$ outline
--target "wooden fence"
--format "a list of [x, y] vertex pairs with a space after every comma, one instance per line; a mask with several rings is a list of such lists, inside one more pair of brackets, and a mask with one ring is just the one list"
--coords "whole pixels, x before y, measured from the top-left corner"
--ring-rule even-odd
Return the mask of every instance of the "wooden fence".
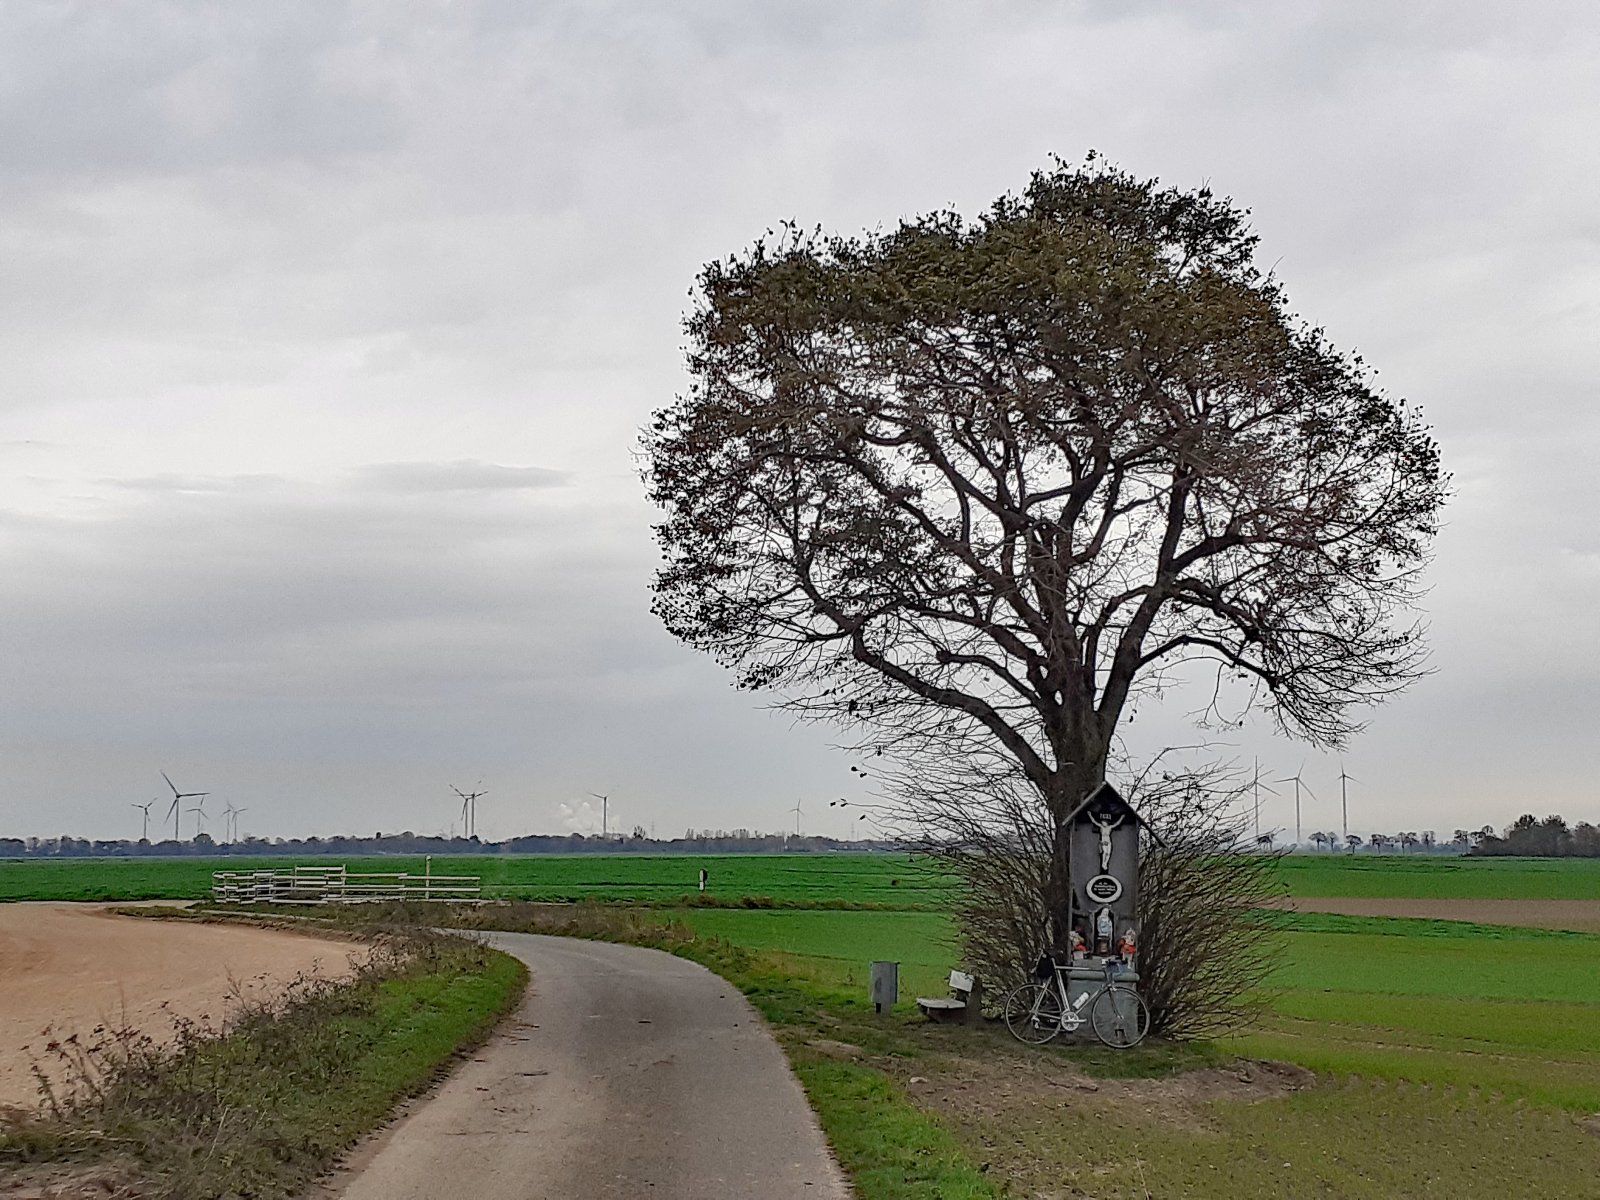
[[287, 870], [221, 871], [213, 873], [213, 899], [221, 903], [315, 905], [377, 901], [425, 901], [476, 900], [481, 899], [481, 877], [433, 875], [430, 867], [421, 874], [349, 872], [344, 866], [297, 866]]

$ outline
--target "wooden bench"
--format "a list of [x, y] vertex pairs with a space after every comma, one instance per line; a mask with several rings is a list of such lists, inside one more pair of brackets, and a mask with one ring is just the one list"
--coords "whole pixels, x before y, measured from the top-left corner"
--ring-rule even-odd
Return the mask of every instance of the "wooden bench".
[[917, 998], [917, 1005], [930, 1020], [954, 1023], [974, 1023], [981, 1018], [982, 990], [980, 983], [975, 976], [958, 970], [953, 970], [949, 977], [950, 996], [942, 998]]

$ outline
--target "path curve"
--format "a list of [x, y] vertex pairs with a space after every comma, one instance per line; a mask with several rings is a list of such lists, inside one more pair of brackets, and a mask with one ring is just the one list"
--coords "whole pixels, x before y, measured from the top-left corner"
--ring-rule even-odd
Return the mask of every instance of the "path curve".
[[539, 935], [492, 934], [490, 942], [527, 963], [533, 980], [513, 1020], [429, 1098], [355, 1155], [326, 1190], [347, 1200], [593, 1200], [650, 1197], [660, 1200], [848, 1200], [850, 1193], [795, 1077], [763, 1021], [736, 988], [699, 965], [656, 950]]

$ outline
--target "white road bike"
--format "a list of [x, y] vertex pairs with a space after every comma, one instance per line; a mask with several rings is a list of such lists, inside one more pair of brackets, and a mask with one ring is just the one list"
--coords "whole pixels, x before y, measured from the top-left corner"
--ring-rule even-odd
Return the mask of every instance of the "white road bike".
[[1018, 987], [1008, 996], [1003, 1013], [1008, 1028], [1019, 1041], [1034, 1045], [1045, 1044], [1062, 1032], [1074, 1033], [1087, 1022], [1098, 1039], [1110, 1048], [1126, 1049], [1138, 1044], [1148, 1033], [1150, 1019], [1149, 1008], [1133, 987], [1115, 980], [1116, 961], [1106, 961], [1104, 982], [1071, 1001], [1067, 986], [1067, 969], [1046, 955], [1036, 970], [1036, 980]]

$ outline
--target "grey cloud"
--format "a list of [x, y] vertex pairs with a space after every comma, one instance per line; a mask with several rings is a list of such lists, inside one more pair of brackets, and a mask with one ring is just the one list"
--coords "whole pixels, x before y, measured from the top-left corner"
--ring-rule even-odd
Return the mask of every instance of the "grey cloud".
[[0, 110], [0, 165], [13, 183], [36, 176], [111, 178], [129, 172], [165, 175], [259, 161], [321, 163], [378, 150], [399, 133], [390, 107], [363, 91], [359, 56], [351, 53], [349, 39], [360, 35], [337, 5], [285, 3], [231, 13], [229, 20], [209, 20], [198, 10], [181, 5], [122, 8], [111, 6], [7, 6], [0, 17], [0, 73], [8, 81], [7, 102]]
[[568, 472], [529, 466], [508, 466], [474, 460], [457, 460], [449, 462], [399, 462], [366, 465], [352, 472], [357, 486], [373, 490], [406, 493], [537, 490], [564, 486], [572, 482]]
[[285, 479], [280, 475], [258, 474], [216, 476], [162, 474], [149, 476], [111, 479], [104, 481], [117, 488], [131, 491], [155, 493], [199, 493], [206, 494], [265, 490], [282, 485]]
[[[1447, 811], [1475, 825], [1505, 815], [1492, 779], [1510, 762], [1571, 815], [1598, 819], [1578, 731], [1600, 717], [1593, 508], [1600, 275], [1595, 258], [1599, 25], [1590, 4], [1141, 4], [938, 6], [911, 3], [330, 5], [284, 4], [0, 7], [0, 451], [0, 653], [8, 686], [0, 732], [0, 832], [94, 831], [159, 755], [182, 755], [215, 782], [280, 798], [268, 832], [388, 825], [445, 772], [496, 770], [508, 828], [557, 823], [556, 803], [625, 786], [664, 823], [777, 824], [794, 788], [832, 787], [843, 770], [826, 734], [757, 712], [717, 668], [674, 645], [647, 611], [653, 551], [631, 451], [649, 410], [683, 388], [679, 323], [694, 270], [788, 217], [848, 232], [948, 203], [972, 213], [1047, 159], [1096, 147], [1135, 171], [1233, 194], [1254, 208], [1264, 252], [1305, 314], [1383, 369], [1382, 383], [1426, 407], [1460, 484], [1431, 578], [1437, 675], [1377, 713], [1349, 761], [1414, 828]], [[1240, 749], [1291, 769], [1302, 751], [1252, 729]], [[1138, 718], [1151, 737], [1186, 739], [1179, 704]], [[16, 796], [59, 795], [49, 820], [22, 815]], [[1562, 706], [1559, 722], [1539, 711], [1542, 682]]]
[[724, 696], [697, 700], [711, 671], [686, 659], [660, 631], [642, 600], [637, 512], [608, 501], [561, 516], [493, 507], [438, 506], [429, 499], [337, 493], [292, 481], [274, 492], [158, 490], [98, 519], [16, 518], [6, 527], [11, 553], [31, 569], [0, 580], [0, 657], [7, 663], [9, 770], [37, 761], [63, 728], [82, 729], [83, 749], [47, 768], [58, 786], [136, 772], [163, 755], [192, 762], [223, 790], [269, 799], [278, 781], [325, 774], [343, 798], [332, 815], [313, 796], [278, 796], [255, 818], [276, 831], [341, 827], [349, 814], [370, 807], [379, 826], [393, 824], [384, 807], [428, 792], [415, 781], [395, 783], [395, 762], [495, 772], [501, 795], [523, 793], [548, 822], [579, 752], [599, 782], [630, 780], [634, 795], [688, 790], [652, 779], [652, 772], [711, 758], [731, 728], [757, 740], [781, 733]]

